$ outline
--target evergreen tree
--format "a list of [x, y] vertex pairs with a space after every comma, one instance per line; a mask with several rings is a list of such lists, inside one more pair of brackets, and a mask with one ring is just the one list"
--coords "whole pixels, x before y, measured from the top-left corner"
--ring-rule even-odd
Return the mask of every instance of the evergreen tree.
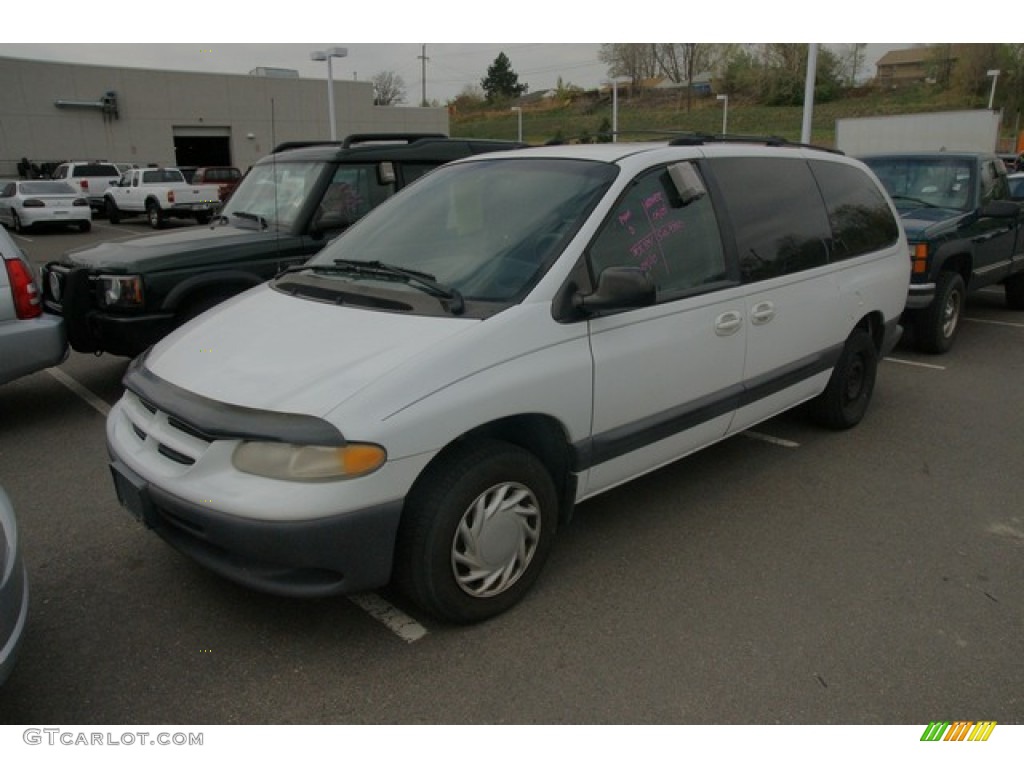
[[528, 84], [519, 84], [517, 73], [512, 69], [509, 58], [502, 51], [487, 71], [487, 76], [480, 82], [488, 103], [518, 97], [528, 90]]

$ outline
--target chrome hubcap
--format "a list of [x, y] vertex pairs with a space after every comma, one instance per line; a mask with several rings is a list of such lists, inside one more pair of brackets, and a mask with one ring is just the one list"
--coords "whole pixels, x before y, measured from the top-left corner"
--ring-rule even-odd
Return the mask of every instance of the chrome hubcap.
[[945, 337], [948, 338], [952, 336], [957, 326], [959, 315], [961, 298], [959, 292], [953, 292], [949, 297], [944, 308], [942, 330]]
[[536, 498], [528, 488], [518, 483], [502, 483], [489, 489], [476, 498], [465, 512], [454, 535], [451, 556], [453, 573], [460, 588], [472, 597], [487, 598], [500, 594], [516, 583], [529, 566], [540, 540], [541, 522], [540, 508]]

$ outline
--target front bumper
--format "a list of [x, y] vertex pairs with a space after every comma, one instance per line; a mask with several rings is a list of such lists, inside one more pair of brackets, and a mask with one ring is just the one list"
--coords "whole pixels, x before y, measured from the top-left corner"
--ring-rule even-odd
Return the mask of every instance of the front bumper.
[[181, 499], [148, 483], [118, 459], [112, 452], [111, 470], [119, 501], [138, 519], [176, 549], [222, 577], [255, 590], [291, 597], [317, 597], [371, 590], [389, 583], [395, 544], [402, 505], [400, 501], [311, 520], [280, 522], [245, 519]]
[[909, 288], [906, 309], [924, 309], [931, 305], [935, 297], [936, 283], [926, 283], [924, 284], [911, 284]]
[[174, 314], [169, 312], [151, 312], [141, 315], [119, 315], [96, 308], [95, 289], [88, 270], [73, 268], [51, 262], [44, 268], [42, 278], [44, 302], [49, 312], [63, 314], [67, 338], [72, 349], [82, 353], [98, 353], [103, 352], [130, 357], [136, 356], [162, 338], [174, 328], [176, 322]]

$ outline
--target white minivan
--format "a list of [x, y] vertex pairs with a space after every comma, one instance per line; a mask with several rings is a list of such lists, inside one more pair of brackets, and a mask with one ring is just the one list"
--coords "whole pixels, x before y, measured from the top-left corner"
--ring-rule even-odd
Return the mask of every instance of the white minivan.
[[898, 342], [910, 270], [906, 240], [887, 194], [864, 164], [839, 154], [795, 145], [689, 137], [661, 143], [559, 146], [519, 150], [454, 162], [426, 176], [374, 211], [306, 263], [203, 314], [133, 361], [106, 426], [113, 477], [121, 504], [176, 548], [230, 580], [279, 595], [316, 596], [370, 590], [394, 581], [427, 613], [456, 623], [484, 620], [509, 608], [529, 590], [575, 504], [808, 401], [819, 421], [832, 428], [851, 428], [863, 418], [874, 388], [877, 361]]

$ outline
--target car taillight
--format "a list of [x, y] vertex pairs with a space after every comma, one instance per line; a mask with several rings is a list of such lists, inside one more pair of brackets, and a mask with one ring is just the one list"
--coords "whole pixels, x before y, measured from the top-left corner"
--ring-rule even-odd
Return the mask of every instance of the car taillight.
[[89, 192], [89, 184], [88, 179], [83, 179], [80, 181], [80, 185], [81, 189], [85, 192]]
[[169, 190], [168, 193], [167, 198], [169, 203], [174, 203], [175, 201], [175, 194], [173, 190]]
[[38, 317], [43, 313], [37, 286], [28, 265], [20, 259], [5, 260], [6, 268], [12, 290], [16, 315], [20, 319], [29, 319]]
[[45, 203], [41, 200], [37, 199], [27, 199], [22, 203], [22, 207], [27, 208], [38, 208], [45, 207]]

